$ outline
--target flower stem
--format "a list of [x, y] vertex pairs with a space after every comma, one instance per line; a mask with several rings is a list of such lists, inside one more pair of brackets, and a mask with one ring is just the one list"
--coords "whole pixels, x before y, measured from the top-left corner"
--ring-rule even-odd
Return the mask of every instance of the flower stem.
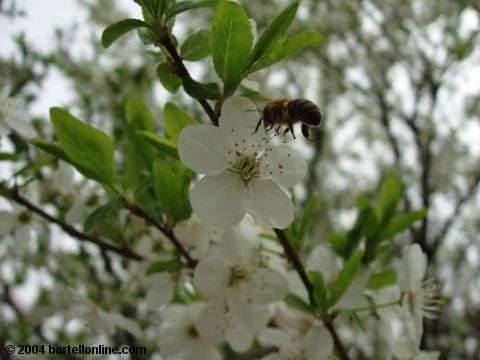
[[342, 312], [352, 312], [369, 311], [393, 306], [398, 305], [400, 304], [401, 299], [400, 299], [386, 303], [377, 305], [361, 307], [346, 309], [341, 309]]

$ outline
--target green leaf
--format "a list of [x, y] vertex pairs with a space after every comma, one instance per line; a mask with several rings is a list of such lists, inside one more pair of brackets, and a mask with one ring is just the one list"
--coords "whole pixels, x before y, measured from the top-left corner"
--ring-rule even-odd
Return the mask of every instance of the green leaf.
[[301, 311], [309, 314], [313, 314], [315, 313], [315, 309], [306, 302], [300, 297], [296, 295], [293, 293], [288, 293], [284, 299], [284, 302], [288, 305]]
[[232, 93], [240, 81], [243, 73], [248, 64], [253, 41], [253, 37], [250, 23], [247, 15], [243, 7], [234, 1], [222, 0], [217, 7], [213, 20], [211, 35], [211, 44], [213, 65], [218, 75], [222, 80], [229, 92]]
[[167, 4], [167, 0], [133, 0], [138, 3], [146, 9], [153, 19], [158, 22], [163, 14], [165, 10]]
[[171, 70], [166, 62], [163, 62], [158, 65], [156, 70], [157, 76], [164, 88], [171, 93], [175, 93], [181, 85], [183, 80], [179, 77], [173, 72]]
[[101, 206], [96, 209], [89, 214], [84, 221], [84, 231], [87, 232], [91, 231], [91, 230], [96, 223], [102, 220], [109, 214], [114, 210], [119, 208], [120, 200], [118, 197]]
[[164, 122], [165, 130], [168, 135], [172, 141], [176, 144], [177, 143], [177, 139], [182, 129], [187, 126], [190, 125], [198, 124], [198, 122], [179, 107], [172, 103], [167, 103], [164, 108], [163, 112], [164, 118]]
[[202, 1], [181, 1], [174, 4], [166, 10], [165, 15], [165, 22], [172, 17], [186, 11], [198, 8], [212, 7], [216, 7], [220, 0], [204, 0]]
[[397, 273], [394, 269], [390, 268], [381, 272], [377, 273], [371, 275], [366, 287], [370, 289], [375, 290], [391, 285], [396, 284], [397, 280]]
[[68, 158], [70, 163], [76, 167], [81, 173], [87, 177], [107, 185], [113, 185], [115, 178], [115, 174], [113, 166], [113, 143], [107, 134], [82, 122], [63, 109], [59, 108], [50, 108], [50, 117], [61, 146]]
[[289, 26], [293, 20], [299, 7], [300, 1], [294, 1], [289, 5], [279, 14], [275, 18], [267, 28], [259, 37], [252, 51], [250, 60], [250, 64], [254, 63], [269, 52], [279, 41], [280, 38], [283, 38]]
[[351, 284], [353, 280], [359, 269], [362, 256], [363, 255], [361, 250], [357, 250], [344, 265], [342, 269], [334, 283], [332, 284], [330, 294], [329, 301], [329, 307], [333, 306], [339, 301]]
[[285, 39], [276, 44], [275, 47], [271, 48], [270, 52], [249, 67], [246, 71], [247, 75], [251, 73], [274, 64], [286, 58], [294, 55], [305, 48], [321, 44], [324, 39], [320, 33], [313, 31], [303, 31], [288, 39]]
[[386, 178], [383, 182], [381, 186], [380, 193], [380, 199], [377, 208], [377, 216], [379, 220], [379, 224], [382, 225], [386, 224], [393, 216], [401, 200], [403, 190], [401, 180], [397, 174], [393, 172], [389, 172]]
[[314, 287], [314, 298], [317, 305], [319, 309], [322, 313], [326, 313], [328, 309], [327, 289], [324, 280], [322, 273], [317, 271], [313, 271], [308, 273], [309, 277], [311, 280]]
[[125, 19], [109, 26], [103, 31], [101, 39], [102, 47], [107, 48], [114, 42], [119, 38], [125, 34], [130, 31], [138, 28], [149, 27], [147, 23], [141, 20], [137, 19]]
[[148, 142], [159, 150], [163, 153], [172, 157], [176, 159], [180, 159], [179, 158], [177, 147], [175, 143], [171, 140], [164, 137], [148, 131], [137, 131], [137, 135], [138, 134], [145, 138]]
[[217, 100], [220, 95], [219, 86], [215, 83], [202, 84], [194, 80], [190, 77], [187, 77], [182, 79], [183, 84], [185, 92], [194, 98], [199, 99]]
[[161, 159], [156, 159], [153, 166], [154, 189], [162, 209], [172, 224], [185, 219], [189, 217], [191, 213], [191, 209], [188, 201], [189, 187], [192, 175], [191, 171], [183, 166], [179, 161], [174, 161], [171, 166]]
[[304, 207], [303, 210], [302, 217], [300, 223], [298, 232], [298, 236], [300, 239], [304, 239], [307, 230], [313, 219], [313, 217], [315, 213], [315, 209], [317, 205], [318, 201], [318, 197], [314, 196], [312, 196], [307, 202]]
[[387, 240], [393, 238], [395, 235], [404, 231], [411, 227], [415, 222], [425, 217], [429, 210], [425, 208], [420, 210], [404, 213], [390, 220], [387, 226], [382, 229], [379, 236], [379, 241]]
[[159, 261], [155, 262], [148, 267], [145, 273], [146, 275], [150, 275], [155, 273], [164, 272], [176, 272], [180, 271], [182, 267], [182, 263], [181, 262], [178, 258], [175, 258], [170, 260], [164, 261]]
[[38, 139], [31, 139], [27, 141], [34, 146], [68, 163], [71, 163], [70, 159], [67, 156], [59, 143], [55, 142]]
[[130, 144], [128, 151], [133, 153], [132, 156], [138, 164], [138, 169], [141, 173], [141, 165], [144, 164], [149, 170], [151, 167], [156, 154], [155, 149], [149, 144], [139, 135], [138, 136], [137, 131], [154, 131], [154, 121], [153, 116], [141, 97], [132, 94], [127, 100], [125, 108], [125, 116], [127, 123], [127, 134]]
[[20, 158], [18, 154], [12, 153], [0, 152], [0, 161], [10, 161], [14, 162], [19, 160]]
[[197, 32], [191, 35], [185, 40], [180, 49], [180, 54], [183, 59], [189, 61], [197, 61], [202, 59], [210, 55], [210, 43], [211, 43], [209, 30], [204, 29]]
[[177, 193], [176, 175], [165, 161], [161, 159], [156, 159], [153, 164], [154, 189], [157, 197], [160, 203], [161, 208], [166, 214], [171, 215], [175, 212], [175, 203], [176, 203], [178, 194]]

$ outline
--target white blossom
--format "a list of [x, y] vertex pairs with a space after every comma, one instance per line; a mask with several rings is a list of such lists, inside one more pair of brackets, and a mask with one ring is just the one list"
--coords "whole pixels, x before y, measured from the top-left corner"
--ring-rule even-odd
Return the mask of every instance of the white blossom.
[[167, 359], [186, 360], [221, 360], [221, 355], [217, 347], [220, 342], [210, 341], [199, 328], [197, 324], [199, 316], [205, 308], [205, 304], [196, 303], [188, 305], [172, 305], [165, 308], [162, 312], [162, 322], [159, 337], [159, 349], [161, 353], [167, 356]]
[[424, 281], [427, 268], [427, 257], [418, 244], [413, 244], [407, 248], [400, 262], [397, 281], [403, 296], [402, 301], [402, 311], [401, 316], [405, 329], [406, 335], [404, 343], [401, 347], [404, 351], [409, 350], [412, 357], [419, 353], [419, 347], [423, 331], [423, 317], [436, 318], [439, 309], [438, 288], [432, 279]]
[[98, 334], [113, 335], [117, 328], [127, 332], [138, 338], [141, 338], [143, 334], [142, 330], [134, 320], [126, 318], [122, 314], [115, 312], [108, 312], [102, 309], [97, 305], [86, 299], [78, 297], [75, 297], [75, 304], [70, 309], [67, 314], [67, 320], [70, 320], [74, 318], [78, 318], [83, 320], [88, 328]]
[[6, 135], [12, 130], [16, 132], [23, 137], [30, 138], [35, 136], [36, 132], [32, 125], [27, 121], [27, 116], [25, 112], [21, 103], [16, 99], [0, 94], [0, 135]]
[[300, 154], [286, 145], [273, 146], [269, 143], [262, 125], [254, 132], [260, 116], [255, 111], [255, 105], [249, 100], [238, 97], [231, 97], [225, 101], [219, 121], [219, 127], [208, 125], [194, 125], [185, 127], [180, 134], [178, 144], [179, 156], [184, 164], [199, 173], [206, 175], [193, 188], [190, 193], [190, 200], [193, 210], [202, 220], [219, 228], [228, 228], [240, 222], [247, 212], [263, 225], [279, 228], [285, 228], [293, 221], [294, 215], [293, 205], [283, 188], [291, 187], [301, 180], [306, 173], [306, 163]]

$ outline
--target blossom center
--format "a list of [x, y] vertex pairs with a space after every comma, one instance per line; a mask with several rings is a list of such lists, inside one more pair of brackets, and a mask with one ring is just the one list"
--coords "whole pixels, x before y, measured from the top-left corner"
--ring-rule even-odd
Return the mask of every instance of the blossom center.
[[260, 176], [260, 159], [253, 155], [248, 156], [237, 152], [237, 157], [230, 170], [231, 171], [240, 175], [245, 186], [248, 186], [249, 182], [254, 179], [258, 179]]
[[244, 281], [248, 280], [250, 277], [250, 272], [245, 269], [245, 268], [239, 266], [235, 266], [231, 268], [230, 280], [229, 285], [233, 287], [239, 284]]

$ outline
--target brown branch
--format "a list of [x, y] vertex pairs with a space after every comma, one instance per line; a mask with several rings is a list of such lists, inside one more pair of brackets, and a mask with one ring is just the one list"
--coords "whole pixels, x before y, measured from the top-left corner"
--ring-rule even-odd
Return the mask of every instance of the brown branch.
[[133, 250], [125, 246], [121, 247], [111, 244], [100, 238], [94, 235], [81, 232], [71, 225], [66, 223], [62, 220], [58, 219], [47, 213], [42, 209], [32, 203], [26, 198], [19, 194], [18, 189], [8, 189], [0, 183], [0, 189], [3, 190], [0, 194], [6, 198], [24, 206], [28, 209], [46, 220], [59, 226], [68, 234], [81, 241], [91, 243], [97, 245], [102, 251], [110, 251], [129, 259], [139, 261], [144, 258], [133, 251]]
[[[188, 70], [185, 66], [182, 59], [178, 53], [176, 48], [169, 35], [167, 27], [151, 26], [153, 31], [161, 45], [165, 48], [173, 60], [176, 66], [175, 67], [176, 75], [178, 75], [182, 80], [191, 78], [190, 74]], [[196, 99], [200, 104], [207, 114], [214, 125], [218, 126], [218, 118], [219, 116], [205, 99]]]
[[308, 277], [305, 269], [299, 258], [295, 249], [291, 245], [284, 231], [280, 229], [275, 228], [273, 229], [283, 248], [286, 256], [293, 266], [300, 277], [308, 293], [309, 299], [311, 304], [315, 306], [314, 293], [314, 289], [313, 285]]
[[187, 262], [188, 267], [194, 269], [198, 261], [192, 258], [188, 252], [176, 237], [172, 230], [164, 227], [159, 222], [137, 205], [133, 205], [126, 203], [125, 206], [131, 213], [143, 219], [160, 231], [164, 235], [168, 238], [168, 239], [173, 245], [179, 254], [184, 257]]
[[333, 324], [334, 316], [332, 316], [330, 320], [324, 321], [324, 324], [326, 328], [329, 332], [333, 339], [335, 347], [337, 350], [340, 359], [343, 360], [350, 360], [350, 358]]

